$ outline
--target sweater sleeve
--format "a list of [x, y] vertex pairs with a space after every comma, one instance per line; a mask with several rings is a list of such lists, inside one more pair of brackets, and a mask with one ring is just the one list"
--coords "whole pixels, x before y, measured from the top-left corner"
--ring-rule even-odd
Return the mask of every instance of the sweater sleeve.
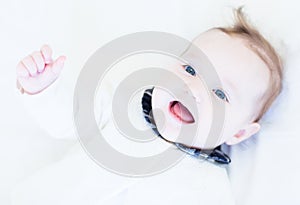
[[31, 95], [16, 93], [19, 100], [23, 103], [24, 107], [31, 117], [32, 122], [44, 130], [52, 137], [62, 139], [76, 139], [74, 131], [73, 121], [72, 117], [73, 111], [73, 106], [72, 99], [73, 91], [71, 87], [65, 83], [64, 79], [60, 78], [45, 90], [40, 93], [35, 95]]
[[[22, 94], [16, 91], [17, 98], [23, 103], [24, 107], [32, 118], [32, 122], [47, 132], [50, 136], [58, 139], [71, 140], [76, 140], [76, 128], [74, 122], [74, 113], [76, 114], [79, 108], [80, 107], [73, 107], [74, 101], [74, 91], [75, 85], [70, 85], [64, 78], [62, 75], [57, 81], [42, 92], [36, 95], [32, 95]], [[98, 91], [94, 111], [95, 109], [95, 118], [100, 129], [104, 127], [109, 116], [109, 109], [107, 109], [108, 104], [109, 105], [111, 93], [110, 84], [104, 84]]]

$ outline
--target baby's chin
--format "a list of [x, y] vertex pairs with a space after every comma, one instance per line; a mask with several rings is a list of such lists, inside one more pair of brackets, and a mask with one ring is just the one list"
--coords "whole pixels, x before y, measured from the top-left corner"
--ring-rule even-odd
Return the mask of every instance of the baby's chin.
[[157, 127], [159, 132], [162, 136], [168, 140], [185, 144], [185, 145], [197, 148], [204, 149], [211, 149], [216, 147], [219, 145], [219, 141], [216, 141], [209, 144], [210, 143], [207, 142], [212, 140], [208, 140], [209, 134], [209, 129], [195, 123], [183, 123], [173, 118], [172, 119], [157, 123]]

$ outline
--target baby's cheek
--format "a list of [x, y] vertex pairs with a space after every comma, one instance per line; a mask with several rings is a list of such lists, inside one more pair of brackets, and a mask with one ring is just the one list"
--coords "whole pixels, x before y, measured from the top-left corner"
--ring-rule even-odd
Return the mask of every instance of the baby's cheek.
[[224, 138], [228, 138], [234, 136], [239, 130], [243, 128], [245, 112], [243, 112], [243, 109], [236, 110], [234, 109], [230, 109], [230, 108], [226, 110], [226, 113], [224, 127]]

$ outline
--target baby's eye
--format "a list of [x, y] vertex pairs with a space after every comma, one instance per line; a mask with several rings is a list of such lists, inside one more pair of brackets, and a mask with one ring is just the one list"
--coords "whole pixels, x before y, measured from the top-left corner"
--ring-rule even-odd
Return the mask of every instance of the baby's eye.
[[196, 76], [196, 72], [195, 69], [188, 65], [184, 65], [184, 67], [185, 71], [192, 75], [192, 76]]
[[213, 89], [213, 91], [217, 97], [219, 97], [221, 99], [227, 101], [225, 102], [229, 102], [227, 97], [225, 93], [223, 91], [219, 89]]

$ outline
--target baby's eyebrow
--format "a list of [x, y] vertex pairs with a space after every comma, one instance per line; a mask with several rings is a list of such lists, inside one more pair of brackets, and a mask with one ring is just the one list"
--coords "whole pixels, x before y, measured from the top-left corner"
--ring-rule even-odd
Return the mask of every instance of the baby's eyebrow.
[[[233, 82], [228, 79], [224, 79], [224, 82], [221, 84], [229, 86], [227, 87], [225, 91], [229, 92], [229, 93], [230, 97], [235, 96], [233, 97], [238, 96], [239, 92], [237, 88], [234, 84]], [[228, 90], [229, 88], [229, 91]]]

